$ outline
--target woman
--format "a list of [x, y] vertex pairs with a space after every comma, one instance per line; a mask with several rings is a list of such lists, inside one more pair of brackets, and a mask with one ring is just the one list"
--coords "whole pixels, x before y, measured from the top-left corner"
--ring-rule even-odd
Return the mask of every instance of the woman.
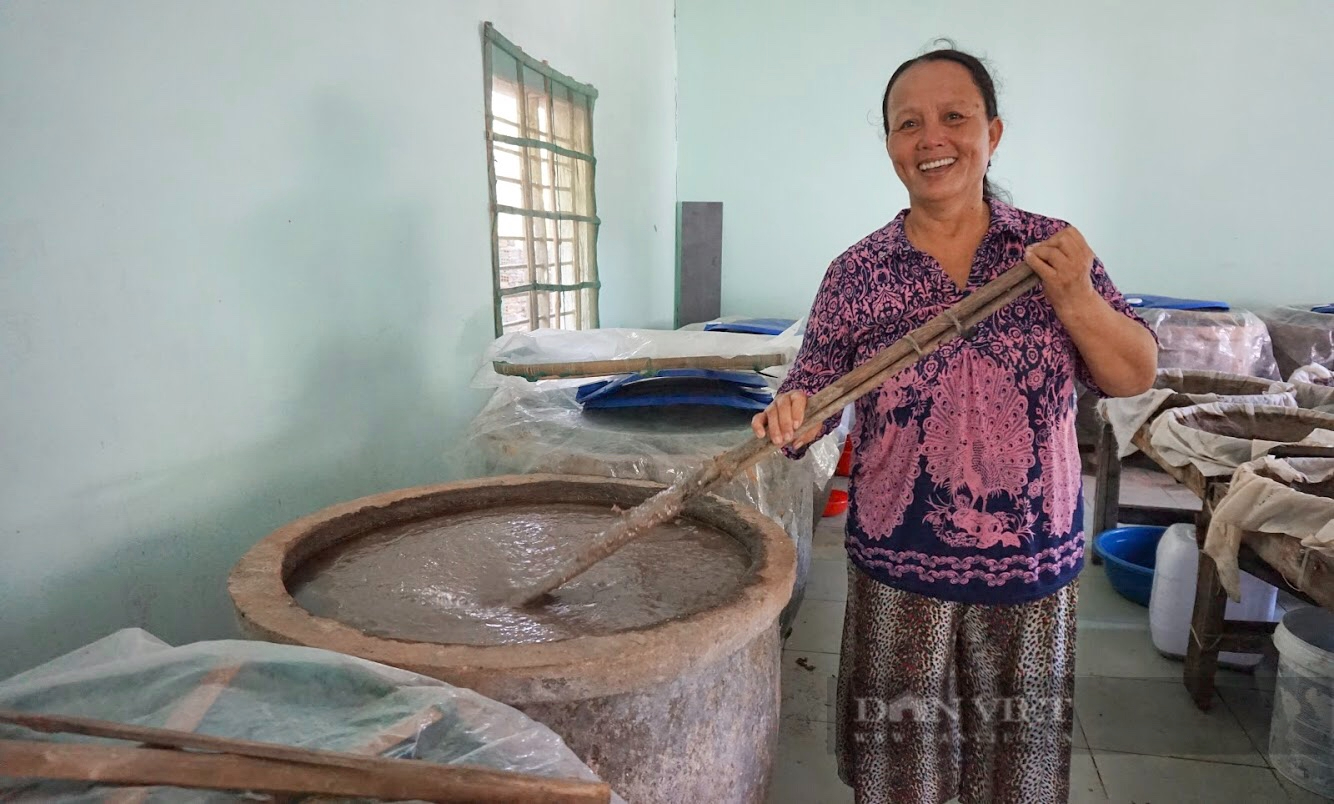
[[[1074, 380], [1103, 395], [1134, 395], [1150, 388], [1156, 370], [1156, 341], [1119, 294], [1079, 232], [1063, 222], [1015, 209], [997, 198], [985, 175], [1003, 132], [992, 81], [984, 65], [970, 55], [946, 48], [900, 65], [887, 84], [882, 106], [888, 154], [911, 199], [909, 209], [833, 261], [818, 291], [800, 352], [773, 405], [753, 419], [756, 436], [787, 444], [804, 419], [806, 398], [1023, 259], [1037, 272], [1042, 285], [866, 396], [856, 406], [851, 504], [846, 534], [850, 565], [837, 703], [839, 769], [860, 802], [940, 803], [958, 795], [962, 802], [1063, 802], [1068, 796], [1078, 573], [1083, 565], [1081, 474], [1074, 427]], [[795, 455], [834, 426], [832, 421], [789, 453]]]

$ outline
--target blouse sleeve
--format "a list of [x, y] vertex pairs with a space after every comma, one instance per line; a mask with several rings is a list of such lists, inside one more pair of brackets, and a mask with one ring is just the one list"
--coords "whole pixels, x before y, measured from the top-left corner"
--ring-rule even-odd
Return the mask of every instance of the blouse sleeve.
[[[1102, 262], [1095, 257], [1091, 272], [1093, 287], [1108, 303], [1117, 312], [1137, 322], [1149, 332], [1157, 345], [1158, 340], [1152, 329], [1137, 314], [1121, 293], [1115, 286], [1108, 275]], [[1076, 379], [1098, 397], [1104, 397], [1107, 395], [1096, 382], [1085, 360], [1076, 352]]]
[[[847, 281], [849, 273], [848, 259], [845, 255], [831, 264], [818, 290], [808, 318], [802, 344], [791, 368], [779, 389], [779, 394], [794, 390], [804, 390], [808, 396], [817, 393], [853, 369], [854, 357], [852, 297], [856, 289]], [[818, 437], [809, 443], [813, 443], [832, 431], [840, 420], [841, 412], [824, 421]], [[807, 452], [805, 447], [797, 449], [789, 448], [784, 450], [789, 457], [800, 458]]]

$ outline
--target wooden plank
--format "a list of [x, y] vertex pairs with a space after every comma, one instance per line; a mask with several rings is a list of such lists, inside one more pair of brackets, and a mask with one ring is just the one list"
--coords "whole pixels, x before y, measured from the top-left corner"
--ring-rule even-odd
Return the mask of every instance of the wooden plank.
[[[1093, 524], [1094, 531], [1091, 538], [1116, 527], [1119, 522], [1120, 508], [1121, 461], [1117, 451], [1117, 446], [1111, 425], [1098, 416], [1100, 427], [1096, 448], [1096, 462], [1094, 511]], [[1091, 560], [1094, 565], [1103, 564], [1101, 556], [1095, 551], [1091, 551]]]
[[1278, 572], [1290, 587], [1298, 591], [1305, 600], [1334, 611], [1334, 561], [1320, 553], [1303, 548], [1299, 540], [1289, 535], [1248, 532], [1244, 537], [1242, 551], [1251, 550], [1262, 561]]
[[[488, 786], [520, 792], [546, 790], [575, 797], [550, 799], [554, 801], [605, 801], [609, 798], [588, 797], [590, 783], [510, 773], [475, 767], [367, 757], [346, 753], [305, 749], [284, 745], [235, 739], [91, 719], [0, 710], [0, 721], [47, 733], [66, 733], [133, 741], [155, 746], [223, 752], [233, 755], [282, 763], [298, 763], [318, 768], [321, 772], [333, 769], [369, 774], [389, 774], [397, 778], [403, 775], [435, 785], [441, 791], [471, 791]], [[126, 779], [118, 783], [149, 784], [176, 784], [146, 777], [140, 780]], [[8, 772], [22, 767], [11, 768], [0, 760], [0, 776], [24, 774]], [[605, 785], [593, 783], [593, 787], [610, 792]], [[491, 797], [477, 800], [502, 801], [508, 799]], [[41, 778], [73, 778], [65, 776], [44, 776]], [[176, 752], [175, 757], [187, 756]]]
[[1303, 592], [1292, 585], [1283, 574], [1263, 559], [1250, 547], [1243, 542], [1238, 552], [1238, 566], [1241, 571], [1248, 573], [1269, 584], [1312, 605], [1317, 605]]
[[[299, 795], [371, 797], [386, 800], [419, 800], [457, 804], [506, 804], [514, 801], [535, 804], [590, 804], [610, 801], [610, 791], [605, 785], [475, 770], [407, 760], [377, 760], [385, 766], [372, 770], [304, 764], [245, 756], [108, 745], [0, 740], [0, 777], [77, 781], [111, 785], [141, 785]], [[449, 772], [445, 775], [420, 772], [423, 768]]]
[[[218, 698], [244, 666], [240, 664], [224, 664], [206, 674], [197, 686], [175, 703], [172, 712], [168, 715], [164, 727], [169, 730], [194, 731]], [[108, 798], [107, 804], [140, 804], [147, 799], [151, 788], [135, 787], [120, 789]]]
[[1285, 576], [1257, 554], [1254, 549], [1243, 541], [1238, 554], [1238, 565], [1240, 569], [1310, 605], [1321, 605], [1308, 593], [1294, 586]]
[[689, 368], [744, 371], [759, 371], [784, 364], [786, 358], [781, 354], [762, 354], [733, 357], [705, 356], [658, 358], [638, 358], [619, 360], [554, 363], [508, 363], [497, 361], [493, 363], [494, 370], [500, 375], [521, 377], [531, 381], [550, 378], [574, 378], [597, 377], [634, 373], [650, 374], [665, 369]]
[[1192, 618], [1191, 633], [1183, 670], [1184, 683], [1199, 709], [1208, 710], [1212, 708], [1218, 662], [1219, 644], [1221, 640], [1227, 599], [1213, 559], [1202, 551], [1199, 555], [1196, 595]]
[[1217, 649], [1221, 652], [1250, 653], [1264, 653], [1268, 645], [1272, 644], [1272, 637], [1278, 623], [1265, 621], [1241, 621], [1225, 620], [1222, 632], [1217, 641]]
[[[1299, 540], [1289, 535], [1253, 532], [1245, 532], [1238, 551], [1237, 562], [1240, 569], [1312, 605], [1317, 605], [1334, 610], [1334, 561], [1320, 553], [1302, 548]], [[1219, 502], [1226, 496], [1230, 484], [1218, 483], [1212, 486], [1204, 504], [1205, 510], [1211, 513]], [[1206, 534], [1200, 533], [1197, 538], [1202, 547]]]
[[1178, 508], [1169, 508], [1153, 506], [1121, 505], [1119, 509], [1119, 517], [1118, 522], [1127, 525], [1141, 525], [1164, 526], [1181, 523], [1195, 523], [1197, 511]]

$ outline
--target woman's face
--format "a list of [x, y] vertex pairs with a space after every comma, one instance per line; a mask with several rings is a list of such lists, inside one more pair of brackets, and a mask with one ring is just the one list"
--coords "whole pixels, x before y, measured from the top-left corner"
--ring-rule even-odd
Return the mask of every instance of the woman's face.
[[913, 203], [946, 201], [961, 198], [979, 197], [989, 162], [1000, 140], [1003, 127], [1000, 119], [988, 120], [983, 98], [967, 69], [953, 62], [935, 61], [915, 64], [902, 74], [891, 90], [887, 103], [888, 134], [887, 149], [897, 174], [905, 186]]

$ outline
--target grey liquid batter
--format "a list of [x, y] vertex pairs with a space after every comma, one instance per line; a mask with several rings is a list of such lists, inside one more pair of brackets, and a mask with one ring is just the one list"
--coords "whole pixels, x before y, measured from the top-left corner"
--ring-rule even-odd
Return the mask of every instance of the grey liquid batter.
[[428, 642], [485, 645], [533, 643], [612, 633], [650, 626], [717, 606], [739, 592], [751, 562], [746, 548], [729, 535], [687, 519], [659, 526], [556, 591], [548, 604], [521, 611], [487, 602], [505, 598], [504, 590], [540, 576], [546, 570], [570, 560], [579, 547], [605, 531], [620, 515], [600, 506], [564, 504], [490, 509], [388, 528], [335, 545], [298, 567], [286, 583], [297, 602], [311, 613], [339, 621], [376, 636]]

